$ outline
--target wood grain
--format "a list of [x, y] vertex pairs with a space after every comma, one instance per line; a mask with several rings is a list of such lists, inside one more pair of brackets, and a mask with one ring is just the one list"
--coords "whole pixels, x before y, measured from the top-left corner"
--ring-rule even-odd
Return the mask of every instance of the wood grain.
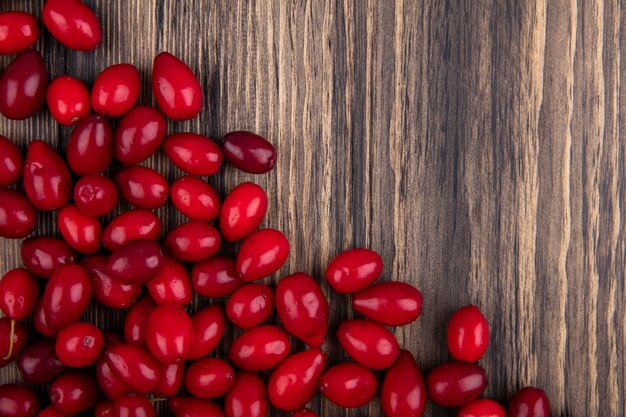
[[[412, 351], [426, 371], [447, 358], [444, 336], [446, 320], [454, 309], [471, 302], [480, 306], [491, 323], [492, 344], [482, 362], [491, 381], [485, 395], [505, 402], [521, 386], [531, 384], [547, 390], [556, 416], [622, 416], [626, 414], [625, 299], [625, 180], [626, 82], [626, 14], [619, 0], [351, 1], [209, 1], [87, 0], [99, 15], [107, 38], [95, 53], [68, 52], [46, 33], [36, 47], [44, 53], [51, 77], [69, 73], [91, 84], [99, 71], [113, 63], [132, 62], [144, 76], [141, 102], [155, 104], [149, 88], [152, 57], [166, 49], [190, 64], [205, 86], [206, 100], [201, 118], [168, 126], [170, 132], [192, 130], [218, 139], [232, 129], [250, 129], [268, 137], [279, 148], [279, 162], [272, 174], [252, 177], [228, 168], [210, 181], [223, 194], [240, 182], [250, 179], [269, 189], [270, 209], [266, 224], [283, 230], [292, 242], [292, 254], [279, 276], [302, 270], [321, 278], [326, 264], [339, 250], [363, 245], [381, 252], [386, 264], [384, 279], [413, 282], [425, 295], [424, 313], [416, 324], [395, 330], [402, 345]], [[46, 111], [23, 123], [0, 119], [0, 133], [15, 140], [23, 150], [31, 138], [44, 138], [62, 151], [70, 129], [58, 127]], [[318, 398], [311, 405], [322, 416], [381, 416], [377, 402], [361, 409], [344, 411]], [[1, 273], [19, 265], [19, 242], [1, 240]], [[352, 315], [348, 301], [325, 288], [333, 309], [331, 328]], [[111, 330], [119, 326], [124, 313], [110, 315], [94, 306], [87, 318]], [[8, 0], [0, 8], [29, 10], [40, 16], [42, 1]], [[160, 155], [147, 163], [173, 179], [181, 174]], [[53, 214], [41, 214], [37, 234], [57, 233]], [[170, 227], [184, 220], [169, 207], [159, 210]], [[348, 358], [334, 343], [326, 346], [332, 364]], [[0, 382], [20, 380], [15, 366], [0, 370]], [[430, 406], [427, 416], [453, 416], [455, 411]], [[210, 302], [197, 298], [196, 307]], [[1, 57], [2, 68], [11, 59]]]

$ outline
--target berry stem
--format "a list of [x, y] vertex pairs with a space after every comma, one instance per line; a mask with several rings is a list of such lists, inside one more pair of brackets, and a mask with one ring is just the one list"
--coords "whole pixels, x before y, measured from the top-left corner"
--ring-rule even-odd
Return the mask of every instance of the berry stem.
[[15, 324], [15, 319], [12, 319], [11, 322], [10, 342], [9, 346], [9, 350], [7, 354], [3, 359], [4, 360], [8, 360], [12, 355], [13, 346], [14, 342]]

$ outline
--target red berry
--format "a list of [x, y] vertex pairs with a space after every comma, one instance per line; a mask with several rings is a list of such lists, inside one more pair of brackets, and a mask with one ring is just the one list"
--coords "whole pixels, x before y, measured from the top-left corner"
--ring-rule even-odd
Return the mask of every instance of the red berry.
[[62, 265], [75, 263], [77, 258], [76, 252], [63, 240], [47, 236], [39, 236], [26, 239], [22, 242], [21, 249], [21, 259], [26, 268], [34, 274], [40, 277], [47, 279]]
[[8, 119], [19, 120], [27, 119], [37, 113], [42, 107], [46, 99], [46, 90], [48, 83], [48, 76], [43, 58], [39, 52], [31, 49], [22, 52], [10, 62], [0, 77], [0, 113], [4, 115]]
[[270, 369], [276, 366], [284, 360], [289, 354], [291, 347], [287, 333], [282, 328], [272, 325], [262, 325], [247, 330], [233, 341], [228, 350], [228, 358], [234, 365], [241, 369], [248, 371], [261, 371]]
[[159, 396], [172, 397], [178, 392], [183, 383], [185, 368], [185, 363], [175, 363], [171, 364], [163, 364], [161, 378], [159, 385], [154, 389], [152, 393]]
[[166, 115], [171, 119], [177, 121], [191, 119], [197, 116], [201, 112], [203, 98], [202, 89], [198, 80], [195, 75], [185, 63], [170, 53], [162, 52], [154, 58], [152, 74], [152, 86], [155, 97], [159, 106]]
[[101, 396], [101, 392], [96, 377], [91, 372], [81, 371], [72, 371], [61, 376], [52, 383], [49, 390], [51, 403], [57, 410], [66, 413], [79, 413], [95, 406]]
[[274, 293], [272, 289], [265, 285], [252, 283], [244, 285], [235, 291], [228, 299], [225, 310], [230, 321], [240, 328], [247, 329], [258, 325], [267, 319], [271, 314], [274, 308]]
[[209, 222], [214, 220], [219, 216], [220, 210], [220, 198], [218, 193], [210, 184], [199, 178], [192, 176], [184, 176], [173, 182], [170, 191], [171, 199], [174, 205], [179, 211], [192, 220]]
[[393, 333], [386, 328], [379, 324], [368, 320], [353, 319], [342, 322], [337, 331], [337, 336], [341, 345], [352, 358], [357, 362], [367, 367], [374, 369], [385, 369], [392, 365], [397, 358], [400, 352], [398, 343]]
[[80, 121], [73, 130], [67, 143], [66, 154], [68, 163], [72, 171], [78, 175], [84, 176], [101, 174], [108, 168], [113, 159], [113, 133], [108, 121], [100, 116], [92, 115]]
[[26, 157], [23, 182], [26, 193], [31, 202], [38, 208], [42, 210], [53, 210], [65, 207], [68, 203], [72, 194], [72, 182], [69, 170], [61, 158], [47, 143], [40, 140], [33, 140], [29, 145]]
[[101, 27], [95, 14], [91, 9], [79, 0], [48, 0], [44, 6], [42, 15], [43, 21], [46, 27], [55, 38], [62, 44], [68, 48], [83, 51], [90, 51], [95, 49], [100, 45], [102, 37]]
[[383, 267], [383, 263], [380, 255], [369, 249], [351, 249], [341, 253], [331, 261], [326, 270], [325, 275], [328, 282], [335, 292], [342, 294], [353, 293], [363, 290], [369, 286], [380, 277]]
[[198, 359], [207, 356], [217, 347], [223, 336], [225, 328], [225, 316], [221, 306], [217, 305], [213, 305], [200, 310], [191, 316], [193, 328], [193, 344], [191, 353], [188, 359]]
[[231, 366], [223, 360], [214, 358], [204, 358], [190, 364], [184, 376], [184, 385], [186, 390], [191, 394], [196, 397], [207, 399], [222, 397], [228, 390], [233, 382], [234, 376], [234, 372]]
[[383, 412], [386, 417], [421, 417], [424, 413], [427, 401], [427, 390], [425, 381], [421, 371], [412, 354], [406, 350], [401, 350], [400, 354], [392, 366], [386, 371], [382, 385], [380, 400]]
[[0, 33], [0, 54], [6, 55], [20, 52], [31, 47], [36, 42], [40, 35], [40, 28], [37, 20], [32, 14], [20, 11], [0, 12], [0, 27], [2, 30]]
[[20, 321], [13, 321], [7, 317], [2, 317], [0, 320], [0, 369], [11, 363], [26, 349], [26, 345], [28, 341], [28, 330]]
[[251, 235], [244, 241], [239, 250], [236, 261], [237, 274], [246, 282], [258, 280], [270, 276], [279, 270], [286, 260], [289, 254], [290, 248], [288, 240], [280, 231], [268, 228], [259, 230]]
[[517, 392], [510, 401], [508, 408], [508, 417], [551, 417], [550, 403], [544, 391], [540, 389], [532, 387], [524, 387]]
[[267, 388], [261, 377], [256, 374], [247, 372], [240, 371], [235, 374], [234, 382], [225, 397], [224, 406], [226, 417], [265, 417], [268, 415], [269, 407]]
[[34, 310], [39, 298], [39, 286], [36, 277], [24, 268], [18, 268], [9, 271], [4, 275], [0, 281], [0, 310], [9, 318], [15, 320], [25, 320]]
[[70, 126], [75, 124], [80, 120], [90, 115], [91, 111], [89, 90], [81, 81], [76, 78], [68, 76], [60, 76], [52, 81], [48, 87], [47, 92], [47, 103], [51, 114], [56, 121], [63, 125]]
[[74, 201], [79, 210], [89, 216], [97, 217], [106, 215], [114, 210], [118, 203], [119, 198], [117, 189], [113, 181], [106, 177], [99, 175], [88, 175], [78, 180], [74, 189]]
[[58, 334], [59, 330], [54, 328], [49, 325], [49, 320], [46, 316], [44, 305], [44, 300], [42, 296], [39, 301], [37, 305], [33, 314], [33, 322], [35, 330], [39, 333], [45, 336], [50, 338], [54, 338]]
[[69, 325], [60, 331], [56, 340], [55, 350], [58, 358], [66, 365], [72, 367], [84, 367], [95, 363], [102, 350], [104, 343], [104, 337], [101, 331], [95, 326], [88, 323], [78, 322]]
[[191, 303], [193, 296], [193, 291], [190, 276], [184, 264], [171, 257], [166, 255], [164, 258], [163, 268], [147, 284], [147, 288], [150, 295], [156, 304], [175, 304], [183, 306]]
[[58, 226], [61, 234], [67, 243], [78, 252], [84, 254], [95, 254], [100, 248], [101, 242], [102, 226], [97, 218], [88, 215], [79, 210], [74, 204], [69, 204], [58, 212]]
[[236, 264], [234, 259], [221, 256], [216, 256], [195, 264], [192, 270], [192, 281], [194, 289], [198, 294], [207, 297], [218, 298], [227, 296], [231, 294], [245, 283], [238, 278], [236, 271]]
[[506, 417], [506, 411], [502, 405], [492, 400], [483, 398], [474, 400], [463, 407], [458, 412], [457, 417]]
[[155, 153], [160, 147], [165, 137], [166, 131], [166, 121], [162, 114], [157, 110], [148, 106], [137, 106], [125, 115], [120, 121], [114, 137], [115, 145], [115, 158], [125, 165], [135, 165], [147, 159]]
[[113, 277], [123, 283], [139, 285], [146, 283], [156, 276], [158, 272], [162, 269], [164, 256], [159, 244], [155, 242], [147, 240], [133, 240], [121, 246], [114, 251], [109, 259], [108, 268]]
[[479, 396], [485, 389], [487, 385], [487, 378], [484, 369], [478, 365], [469, 363], [452, 361], [438, 366], [431, 371], [427, 378], [427, 382], [429, 398], [434, 402], [439, 405], [447, 407], [459, 407], [465, 405]]
[[220, 234], [214, 227], [207, 223], [195, 221], [190, 221], [179, 226], [171, 230], [165, 238], [164, 245], [167, 251], [173, 256], [181, 261], [194, 262], [199, 262], [215, 255], [220, 248], [221, 244]]
[[224, 412], [214, 401], [191, 397], [173, 397], [168, 402], [169, 407], [172, 412], [174, 417], [224, 417]]
[[106, 360], [104, 355], [97, 360], [95, 368], [97, 380], [100, 387], [106, 397], [111, 400], [114, 401], [131, 392], [131, 389], [122, 382], [113, 372]]
[[487, 320], [476, 306], [470, 305], [457, 310], [452, 316], [448, 324], [447, 331], [447, 342], [449, 351], [454, 358], [461, 361], [470, 362], [477, 362], [484, 354], [488, 346], [489, 340], [489, 330]]
[[310, 346], [319, 348], [324, 342], [328, 328], [329, 305], [318, 283], [305, 273], [297, 273], [281, 279], [276, 288], [276, 306], [279, 318], [287, 331]]
[[228, 241], [233, 242], [243, 239], [255, 231], [260, 225], [267, 211], [268, 201], [265, 191], [259, 186], [253, 183], [245, 182], [234, 188], [227, 196], [222, 207], [220, 215], [220, 230], [224, 239]]
[[182, 307], [175, 305], [165, 304], [156, 306], [152, 311], [146, 320], [145, 335], [147, 347], [156, 358], [163, 363], [176, 363], [188, 359], [192, 349], [193, 339], [193, 327], [191, 319]]
[[[44, 339], [31, 344], [22, 351], [18, 358], [17, 363], [18, 368], [23, 379], [30, 384], [47, 384], [52, 382], [68, 370], [68, 367], [62, 363], [56, 355], [55, 346], [55, 340]], [[2, 355], [2, 349], [0, 349], [0, 355]], [[2, 322], [0, 318], [0, 327]], [[3, 330], [0, 334], [4, 334]]]
[[373, 320], [381, 324], [391, 326], [396, 326], [405, 325], [411, 323], [417, 319], [421, 313], [422, 301], [422, 295], [416, 288], [408, 284], [401, 282], [384, 282], [372, 286], [353, 295], [352, 300], [352, 306], [356, 311]]
[[191, 175], [202, 176], [210, 176], [216, 174], [221, 168], [223, 157], [222, 152], [217, 144], [207, 137], [193, 133], [179, 133], [168, 136], [163, 143], [163, 150], [165, 154], [172, 162], [176, 166], [186, 173]]
[[117, 378], [132, 391], [143, 394], [147, 394], [151, 392], [159, 385], [162, 372], [162, 365], [152, 354], [142, 347], [134, 344], [118, 344], [108, 348], [104, 355], [106, 362]]
[[376, 393], [378, 385], [377, 379], [373, 372], [363, 366], [356, 363], [344, 363], [335, 366], [327, 370], [323, 375], [321, 379], [319, 388], [322, 394], [329, 400], [337, 405], [346, 408], [353, 408], [360, 407], [370, 402], [374, 397]]
[[3, 417], [35, 417], [40, 407], [40, 401], [35, 391], [28, 387], [16, 384], [4, 384], [0, 386], [0, 415]]
[[0, 186], [7, 186], [16, 183], [22, 175], [23, 171], [23, 159], [20, 151], [16, 145], [10, 140], [0, 134]]
[[164, 205], [167, 200], [169, 191], [169, 186], [166, 179], [159, 173], [153, 169], [141, 166], [129, 166], [119, 171], [115, 176], [115, 181], [123, 199], [129, 203], [141, 209], [155, 209]]
[[70, 324], [79, 320], [89, 303], [91, 297], [92, 283], [88, 273], [85, 269], [80, 266], [72, 264], [61, 265], [52, 276], [46, 286], [43, 298], [43, 304], [47, 323], [51, 328], [60, 329], [66, 327]]
[[139, 209], [134, 209], [125, 212], [116, 217], [107, 225], [102, 234], [102, 241], [103, 245], [107, 250], [112, 251], [129, 242], [135, 240], [144, 240], [157, 241], [161, 236], [163, 227], [160, 219], [151, 211]]
[[136, 67], [130, 64], [116, 64], [108, 67], [99, 74], [93, 84], [91, 95], [91, 105], [96, 113], [113, 118], [117, 118], [124, 115], [134, 107], [139, 97], [140, 91], [140, 75]]
[[38, 413], [37, 413], [36, 417], [77, 417], [77, 415], [75, 414], [69, 414], [58, 411], [54, 406], [50, 405], [42, 410]]
[[239, 131], [229, 133], [224, 137], [223, 146], [224, 155], [231, 164], [243, 171], [254, 174], [260, 174], [269, 172], [275, 167], [277, 157], [276, 151], [273, 145], [264, 138], [251, 132]]
[[112, 412], [111, 417], [156, 417], [156, 413], [149, 399], [143, 396], [131, 394], [123, 396], [115, 401]]
[[37, 210], [25, 195], [15, 190], [5, 187], [0, 187], [0, 237], [15, 239], [23, 238], [29, 235], [35, 228], [37, 221]]
[[134, 304], [129, 311], [126, 317], [124, 325], [124, 337], [127, 343], [141, 344], [145, 344], [145, 329], [147, 318], [156, 306], [152, 299], [146, 295]]
[[312, 349], [294, 354], [283, 361], [272, 373], [268, 382], [268, 393], [270, 402], [278, 409], [289, 411], [293, 411], [304, 407], [307, 403], [311, 401], [318, 389], [319, 383], [326, 366], [326, 361], [325, 354], [318, 348], [312, 348]]

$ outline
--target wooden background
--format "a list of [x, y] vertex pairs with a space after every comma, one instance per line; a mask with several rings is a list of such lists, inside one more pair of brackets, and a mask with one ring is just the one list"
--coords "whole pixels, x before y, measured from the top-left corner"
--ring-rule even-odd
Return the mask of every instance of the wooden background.
[[[486, 396], [505, 402], [516, 389], [529, 383], [547, 390], [555, 416], [624, 416], [626, 412], [625, 373], [625, 180], [626, 78], [626, 12], [618, 0], [428, 0], [412, 1], [362, 0], [310, 1], [90, 0], [102, 23], [105, 39], [101, 48], [91, 54], [68, 51], [46, 34], [36, 47], [44, 53], [51, 77], [70, 73], [90, 85], [99, 71], [112, 63], [129, 62], [140, 68], [143, 78], [142, 103], [154, 103], [149, 86], [152, 57], [166, 49], [189, 63], [205, 87], [206, 99], [202, 116], [189, 122], [170, 125], [169, 132], [192, 130], [218, 139], [229, 130], [249, 129], [268, 137], [280, 151], [277, 168], [267, 176], [248, 176], [229, 168], [210, 180], [224, 194], [236, 184], [250, 179], [269, 189], [270, 209], [266, 224], [284, 230], [294, 249], [280, 275], [304, 270], [320, 278], [328, 261], [343, 248], [366, 246], [381, 252], [385, 261], [384, 279], [412, 282], [424, 293], [424, 313], [415, 325], [395, 329], [401, 344], [412, 351], [426, 371], [448, 358], [444, 339], [446, 319], [459, 306], [475, 302], [485, 312], [492, 329], [491, 346], [481, 363], [490, 375]], [[30, 139], [43, 138], [62, 150], [70, 130], [58, 127], [46, 111], [23, 123], [0, 119], [0, 132], [25, 147]], [[318, 398], [312, 404], [321, 416], [381, 416], [378, 404], [345, 412]], [[352, 315], [347, 299], [333, 294], [324, 286], [333, 310], [332, 328]], [[2, 240], [1, 273], [19, 265], [18, 242]], [[0, 5], [1, 10], [16, 8], [40, 14], [43, 1], [9, 0]], [[124, 314], [107, 316], [95, 306], [87, 318], [114, 330]], [[159, 157], [149, 162], [173, 179], [181, 173]], [[43, 215], [37, 233], [56, 233], [52, 214]], [[18, 380], [14, 366], [0, 370], [1, 382]], [[332, 363], [347, 359], [338, 347], [327, 346]], [[454, 416], [454, 411], [429, 406], [428, 416]], [[182, 220], [168, 207], [162, 211], [170, 226]], [[10, 59], [2, 57], [2, 69]]]

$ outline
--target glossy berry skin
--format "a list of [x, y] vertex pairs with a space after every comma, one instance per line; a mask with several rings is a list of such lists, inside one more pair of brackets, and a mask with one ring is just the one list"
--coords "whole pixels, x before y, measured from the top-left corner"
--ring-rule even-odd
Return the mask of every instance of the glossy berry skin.
[[223, 360], [214, 358], [204, 358], [190, 364], [185, 374], [184, 381], [184, 385], [186, 390], [195, 397], [207, 399], [216, 398], [223, 396], [233, 383], [234, 376], [234, 372], [231, 366]]
[[347, 320], [341, 323], [337, 331], [337, 336], [341, 345], [352, 358], [357, 362], [371, 369], [385, 369], [392, 365], [397, 358], [400, 352], [398, 343], [393, 333], [378, 323], [366, 320], [355, 319], [353, 320]]
[[349, 408], [353, 408], [360, 407], [370, 402], [376, 394], [378, 383], [376, 377], [370, 369], [356, 363], [342, 363], [331, 368], [326, 371], [321, 378], [319, 388], [321, 393], [329, 400], [340, 407]]
[[155, 209], [164, 205], [167, 200], [169, 191], [169, 186], [166, 179], [159, 173], [153, 169], [141, 166], [129, 166], [119, 171], [115, 176], [115, 181], [121, 195], [124, 200], [138, 208], [145, 209]]
[[224, 239], [230, 242], [234, 242], [242, 239], [248, 236], [258, 228], [263, 220], [267, 211], [268, 201], [265, 191], [259, 186], [253, 183], [245, 182], [235, 187], [228, 195], [224, 201], [220, 215], [220, 230]]
[[143, 347], [133, 344], [119, 344], [109, 347], [104, 356], [106, 361], [115, 376], [132, 391], [143, 394], [147, 394], [153, 391], [159, 384], [162, 371], [162, 364], [151, 354]]
[[52, 382], [68, 370], [68, 367], [62, 363], [56, 355], [55, 346], [55, 341], [48, 339], [44, 339], [31, 344], [22, 351], [18, 358], [17, 363], [18, 368], [23, 379], [30, 384], [47, 384]]
[[100, 24], [94, 12], [79, 0], [48, 0], [44, 6], [43, 11], [42, 18], [45, 25], [55, 39], [68, 48], [81, 51], [91, 51], [95, 49], [100, 45], [102, 37], [102, 33]]
[[4, 275], [0, 281], [0, 310], [9, 318], [15, 320], [24, 320], [33, 312], [38, 301], [39, 295], [39, 286], [36, 277], [24, 268], [18, 268], [9, 271]]
[[230, 346], [227, 353], [228, 358], [234, 365], [243, 370], [256, 372], [270, 369], [276, 366], [280, 363], [289, 355], [291, 347], [287, 333], [282, 328], [272, 325], [262, 325], [247, 330], [233, 341]]
[[20, 11], [0, 12], [0, 54], [5, 55], [17, 53], [29, 48], [36, 42], [40, 35], [40, 28], [37, 20], [32, 14]]
[[487, 379], [486, 374], [483, 368], [477, 365], [464, 362], [453, 361], [439, 365], [430, 372], [427, 378], [428, 394], [429, 398], [434, 402], [439, 405], [447, 407], [461, 407], [478, 397], [485, 389], [487, 385]]
[[96, 361], [95, 371], [98, 383], [104, 395], [110, 400], [114, 401], [131, 392], [131, 389], [124, 384], [113, 372], [106, 360], [104, 354]]
[[111, 417], [156, 417], [156, 413], [150, 400], [144, 396], [131, 394], [132, 395], [126, 395], [116, 400], [113, 407]]
[[150, 297], [146, 295], [133, 304], [126, 317], [124, 324], [124, 337], [127, 343], [141, 344], [145, 344], [145, 330], [147, 319], [150, 314], [156, 305]]
[[239, 250], [236, 261], [236, 268], [238, 276], [244, 281], [248, 282], [258, 280], [270, 276], [279, 270], [286, 260], [289, 254], [290, 248], [288, 240], [280, 231], [268, 228], [259, 230], [251, 235], [244, 241]]
[[193, 327], [191, 319], [182, 307], [170, 304], [166, 304], [155, 307], [147, 318], [145, 332], [146, 344], [151, 353], [160, 361], [167, 364], [172, 363], [177, 363], [188, 359], [192, 349], [193, 337]]
[[269, 407], [267, 388], [261, 377], [253, 373], [238, 371], [235, 375], [234, 382], [225, 397], [224, 406], [226, 417], [265, 417], [268, 415]]
[[345, 251], [341, 253], [331, 261], [326, 270], [325, 276], [329, 284], [335, 292], [342, 294], [355, 293], [363, 290], [369, 286], [380, 277], [383, 267], [382, 259], [379, 254], [369, 249], [364, 249], [358, 248]]
[[62, 125], [69, 126], [73, 125], [91, 114], [90, 98], [90, 94], [88, 89], [81, 81], [73, 77], [67, 76], [61, 76], [53, 80], [49, 85], [47, 91], [47, 104], [51, 114], [56, 121]]
[[48, 76], [43, 58], [39, 52], [31, 49], [22, 52], [10, 62], [0, 77], [0, 113], [9, 119], [18, 120], [24, 120], [34, 115], [41, 109], [45, 102], [46, 98], [46, 91], [48, 84]]
[[416, 320], [421, 313], [422, 303], [422, 295], [416, 288], [408, 284], [401, 282], [384, 282], [372, 286], [353, 295], [352, 300], [352, 307], [364, 316], [381, 324], [389, 326], [397, 326], [409, 324]]
[[112, 251], [129, 242], [135, 240], [144, 240], [157, 241], [161, 236], [163, 227], [160, 218], [150, 211], [139, 209], [134, 209], [125, 212], [114, 218], [105, 228], [102, 235], [102, 244], [107, 250]]
[[222, 152], [217, 144], [207, 137], [193, 133], [180, 133], [167, 136], [163, 144], [163, 150], [165, 154], [171, 161], [175, 165], [187, 174], [198, 176], [210, 176], [215, 174], [221, 169], [223, 158]]
[[137, 106], [125, 115], [120, 121], [114, 136], [114, 149], [116, 159], [125, 165], [135, 165], [147, 159], [155, 153], [159, 148], [165, 137], [166, 131], [166, 121], [162, 114], [157, 110], [148, 106]]
[[26, 239], [22, 242], [21, 249], [21, 258], [24, 265], [29, 271], [42, 278], [47, 279], [62, 265], [75, 263], [77, 259], [76, 253], [64, 240], [46, 236], [39, 236]]
[[208, 222], [215, 220], [219, 216], [220, 210], [220, 198], [218, 193], [210, 184], [199, 178], [192, 176], [185, 176], [175, 180], [172, 184], [170, 191], [170, 196], [174, 205], [179, 211], [192, 220]]
[[323, 344], [327, 334], [328, 327], [329, 307], [328, 302], [319, 285], [315, 280], [305, 273], [296, 273], [281, 279], [276, 288], [276, 308], [282, 324], [288, 332], [312, 347], [318, 347]]
[[275, 306], [274, 291], [266, 285], [253, 283], [244, 285], [235, 291], [228, 299], [225, 310], [229, 320], [239, 328], [246, 329], [256, 326], [269, 318]]
[[425, 381], [422, 373], [413, 355], [408, 350], [402, 350], [398, 358], [394, 363], [386, 372], [383, 381], [380, 397], [380, 401], [384, 415], [387, 417], [421, 417], [424, 413], [427, 403], [427, 390]]
[[191, 303], [193, 296], [193, 291], [190, 276], [184, 264], [167, 255], [164, 258], [163, 268], [158, 272], [156, 276], [147, 283], [147, 288], [150, 295], [156, 304], [174, 304], [183, 306]]
[[155, 395], [168, 397], [172, 397], [178, 392], [182, 385], [185, 371], [185, 363], [175, 363], [173, 364], [163, 364], [161, 377], [159, 385], [153, 390], [152, 394]]
[[49, 320], [46, 315], [44, 307], [44, 300], [42, 296], [39, 301], [37, 305], [33, 314], [33, 324], [36, 331], [46, 337], [50, 338], [54, 338], [58, 334], [59, 330], [54, 328], [49, 325]]
[[95, 217], [87, 215], [80, 211], [75, 205], [69, 204], [58, 212], [58, 226], [61, 234], [68, 244], [79, 253], [86, 254], [94, 254], [100, 249], [101, 241], [102, 227], [99, 220]]
[[93, 417], [111, 417], [114, 403], [112, 401], [104, 400], [100, 400], [96, 405], [93, 412]]
[[91, 93], [91, 104], [95, 112], [101, 115], [114, 118], [121, 117], [134, 107], [139, 97], [140, 89], [140, 75], [136, 67], [130, 64], [125, 63], [112, 65], [106, 68], [99, 74], [94, 82]]
[[193, 344], [189, 359], [195, 360], [206, 356], [212, 352], [218, 345], [222, 339], [225, 329], [225, 315], [220, 305], [211, 305], [200, 310], [191, 316], [193, 331]]
[[103, 173], [109, 166], [113, 159], [113, 132], [108, 121], [101, 116], [93, 115], [82, 119], [71, 132], [66, 149], [66, 154], [69, 167], [75, 173], [80, 176], [95, 175]]
[[40, 210], [53, 210], [65, 207], [68, 203], [72, 195], [72, 182], [69, 170], [61, 158], [46, 142], [39, 140], [34, 140], [29, 145], [26, 157], [25, 164], [23, 182], [26, 193], [31, 202]]
[[121, 246], [114, 251], [109, 259], [108, 268], [114, 278], [123, 283], [139, 285], [147, 283], [150, 280], [162, 269], [164, 255], [159, 244], [155, 242], [147, 240], [133, 240]]
[[195, 75], [185, 63], [170, 53], [162, 52], [154, 58], [152, 74], [152, 88], [157, 102], [162, 111], [172, 120], [177, 121], [191, 119], [197, 116], [201, 112], [203, 96], [201, 86]]
[[524, 387], [517, 392], [512, 398], [509, 404], [507, 415], [509, 417], [551, 417], [550, 404], [548, 398], [543, 390], [532, 387]]
[[54, 408], [60, 411], [68, 414], [81, 412], [93, 407], [100, 400], [101, 392], [96, 378], [92, 372], [80, 371], [72, 371], [61, 376], [51, 384], [49, 393], [51, 402]]
[[191, 397], [174, 397], [168, 400], [168, 405], [174, 417], [224, 417], [224, 412], [214, 401]]
[[278, 409], [289, 411], [294, 411], [303, 408], [306, 404], [312, 400], [318, 389], [319, 383], [326, 366], [326, 361], [325, 354], [318, 348], [312, 348], [312, 349], [294, 354], [285, 359], [272, 373], [268, 382], [268, 393], [271, 404]]
[[140, 285], [126, 284], [120, 282], [114, 278], [108, 269], [109, 255], [98, 255], [86, 256], [82, 258], [80, 264], [89, 274], [92, 280], [92, 295], [94, 299], [106, 307], [116, 309], [123, 309], [130, 306], [141, 296], [142, 288]]
[[479, 309], [473, 305], [468, 305], [456, 311], [450, 319], [447, 329], [447, 340], [448, 348], [451, 354], [455, 359], [466, 362], [476, 362], [483, 356], [487, 349], [489, 341], [489, 327], [486, 319]]
[[[17, 321], [14, 323], [13, 336], [13, 342], [11, 347], [11, 320], [7, 317], [2, 317], [0, 320], [0, 369], [14, 361], [25, 349], [28, 341], [28, 330], [21, 322]], [[9, 351], [11, 351], [11, 355], [9, 355]]]
[[0, 415], [4, 417], [35, 417], [40, 407], [40, 401], [35, 391], [28, 387], [16, 384], [4, 384], [0, 386]]
[[89, 175], [79, 179], [74, 188], [74, 202], [80, 211], [89, 216], [96, 217], [103, 216], [114, 210], [118, 203], [119, 199], [118, 192], [114, 182], [108, 178], [101, 175]]
[[506, 417], [506, 411], [502, 405], [492, 400], [483, 398], [474, 400], [463, 407], [458, 412], [457, 417]]
[[216, 256], [195, 264], [192, 270], [192, 282], [194, 290], [199, 294], [206, 297], [217, 298], [228, 296], [234, 292], [237, 288], [241, 287], [244, 283], [237, 275], [236, 270], [236, 263], [234, 259], [222, 256]]
[[23, 169], [23, 159], [20, 151], [16, 145], [10, 140], [0, 134], [0, 186], [4, 187], [16, 183], [22, 175]]
[[49, 280], [46, 286], [43, 298], [43, 304], [46, 318], [49, 326], [56, 329], [61, 329], [78, 320], [86, 309], [90, 301], [92, 288], [92, 283], [88, 273], [84, 268], [74, 264], [69, 264], [59, 267]]
[[23, 238], [32, 233], [37, 223], [37, 210], [25, 195], [15, 190], [5, 187], [0, 187], [0, 237], [15, 239]]
[[62, 363], [68, 366], [77, 368], [87, 366], [95, 363], [102, 350], [104, 343], [104, 337], [101, 331], [92, 324], [81, 322], [71, 324], [60, 331], [56, 340], [55, 350], [58, 357]]
[[276, 164], [277, 156], [274, 146], [264, 138], [251, 132], [241, 131], [236, 131], [227, 134], [224, 138], [222, 146], [225, 158], [233, 165], [242, 171], [254, 174], [261, 174], [266, 173], [272, 170]]
[[77, 417], [77, 415], [75, 414], [71, 414], [63, 413], [57, 410], [51, 405], [41, 410], [36, 416], [37, 417]]
[[182, 261], [193, 262], [198, 262], [214, 256], [219, 250], [221, 245], [220, 233], [211, 225], [207, 223], [194, 221], [190, 221], [179, 226], [171, 230], [166, 237], [164, 243], [165, 249], [174, 257]]

